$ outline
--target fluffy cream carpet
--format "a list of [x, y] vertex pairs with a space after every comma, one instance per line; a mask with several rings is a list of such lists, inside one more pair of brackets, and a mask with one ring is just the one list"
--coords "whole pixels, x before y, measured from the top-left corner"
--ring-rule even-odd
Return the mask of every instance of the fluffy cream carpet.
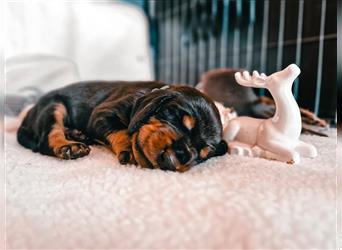
[[159, 170], [140, 169], [133, 166], [120, 166], [114, 155], [105, 149], [95, 146], [88, 157], [72, 161], [64, 161], [33, 153], [19, 146], [15, 139], [15, 135], [8, 133], [6, 137], [7, 197], [7, 248], [48, 248], [53, 249], [86, 248], [90, 249], [121, 248], [163, 248], [206, 248], [245, 249], [256, 248], [260, 249], [295, 248], [336, 249], [336, 136], [325, 138], [313, 136], [302, 136], [302, 140], [313, 143], [318, 149], [319, 155], [316, 159], [305, 159], [298, 165], [294, 166], [272, 161], [227, 155], [211, 159], [185, 173], [164, 172]]

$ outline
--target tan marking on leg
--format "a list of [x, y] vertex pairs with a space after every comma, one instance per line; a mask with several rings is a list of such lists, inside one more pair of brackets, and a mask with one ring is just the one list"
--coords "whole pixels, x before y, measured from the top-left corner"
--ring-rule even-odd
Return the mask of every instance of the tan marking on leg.
[[117, 156], [121, 164], [128, 164], [128, 163], [132, 164], [136, 164], [133, 153], [132, 152], [132, 148], [131, 139], [127, 132], [127, 128], [119, 131], [110, 133], [106, 138], [109, 143], [110, 143], [111, 149]]
[[52, 128], [48, 136], [48, 143], [50, 147], [54, 150], [54, 153], [59, 148], [67, 144], [73, 143], [77, 143], [74, 141], [70, 141], [65, 138], [64, 129], [64, 119], [67, 113], [65, 106], [62, 104], [56, 104], [55, 108], [54, 115], [56, 122], [52, 127]]
[[310, 111], [306, 109], [300, 108], [301, 118], [302, 116], [302, 122], [312, 125], [321, 126], [319, 127], [324, 127], [328, 126], [328, 122], [318, 117], [313, 113]]
[[85, 155], [89, 154], [90, 148], [86, 145], [82, 143], [74, 141], [68, 140], [66, 139], [65, 134], [64, 119], [67, 114], [66, 107], [62, 104], [56, 104], [54, 115], [56, 121], [51, 130], [48, 136], [48, 145], [53, 151], [56, 156], [63, 159], [74, 159], [85, 156]]
[[130, 151], [131, 149], [131, 142], [130, 138], [127, 133], [127, 130], [121, 130], [116, 132], [110, 133], [107, 137], [107, 139], [111, 146], [113, 152], [117, 155], [121, 152], [124, 151]]
[[64, 130], [63, 127], [58, 124], [55, 124], [49, 134], [48, 137], [49, 146], [53, 149], [59, 148], [67, 144], [73, 143], [77, 143], [74, 141], [70, 141], [65, 138]]

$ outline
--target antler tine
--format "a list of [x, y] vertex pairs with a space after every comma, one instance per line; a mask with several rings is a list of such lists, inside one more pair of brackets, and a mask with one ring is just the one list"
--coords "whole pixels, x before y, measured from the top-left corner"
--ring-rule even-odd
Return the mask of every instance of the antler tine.
[[252, 77], [248, 71], [244, 71], [242, 74], [239, 72], [236, 73], [235, 76], [237, 82], [242, 85], [252, 87], [263, 87], [265, 83], [266, 77], [266, 76], [263, 72], [261, 75], [257, 72], [259, 71], [253, 71]]
[[245, 86], [249, 86], [250, 85], [250, 81], [248, 79], [247, 81], [244, 73], [245, 73], [244, 71], [242, 76], [241, 72], [236, 72], [235, 74], [235, 78], [237, 82], [241, 85]]
[[267, 78], [267, 75], [264, 73], [259, 74], [259, 72], [255, 70], [253, 72], [253, 78], [255, 78], [256, 80], [256, 78], [264, 80]]
[[253, 72], [253, 76], [256, 77], [266, 78], [268, 76], [264, 73], [259, 74], [259, 72], [255, 70]]
[[243, 71], [243, 76], [245, 80], [250, 81], [251, 80], [251, 76], [248, 71]]

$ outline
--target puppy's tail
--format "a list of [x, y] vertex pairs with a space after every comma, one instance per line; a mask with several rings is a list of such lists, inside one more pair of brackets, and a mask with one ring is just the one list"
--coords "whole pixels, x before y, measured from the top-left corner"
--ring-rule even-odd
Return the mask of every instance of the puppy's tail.
[[17, 132], [22, 122], [31, 108], [35, 105], [34, 104], [30, 104], [32, 105], [25, 106], [22, 111], [21, 111], [17, 117], [6, 118], [5, 121], [5, 131], [9, 133], [13, 133]]

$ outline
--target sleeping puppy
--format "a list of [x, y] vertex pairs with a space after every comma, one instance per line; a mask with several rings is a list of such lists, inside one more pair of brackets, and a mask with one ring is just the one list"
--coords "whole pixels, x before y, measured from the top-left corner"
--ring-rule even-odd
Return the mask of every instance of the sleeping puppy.
[[42, 97], [28, 113], [24, 119], [17, 133], [17, 140], [23, 146], [41, 154], [55, 156], [62, 159], [77, 159], [90, 153], [89, 145], [97, 142], [107, 145], [117, 156], [121, 164], [138, 164], [142, 167], [183, 172], [211, 157], [226, 154], [228, 145], [222, 140], [222, 127], [217, 109], [211, 99], [192, 87], [176, 85], [168, 85], [158, 82], [80, 82], [51, 92]]

